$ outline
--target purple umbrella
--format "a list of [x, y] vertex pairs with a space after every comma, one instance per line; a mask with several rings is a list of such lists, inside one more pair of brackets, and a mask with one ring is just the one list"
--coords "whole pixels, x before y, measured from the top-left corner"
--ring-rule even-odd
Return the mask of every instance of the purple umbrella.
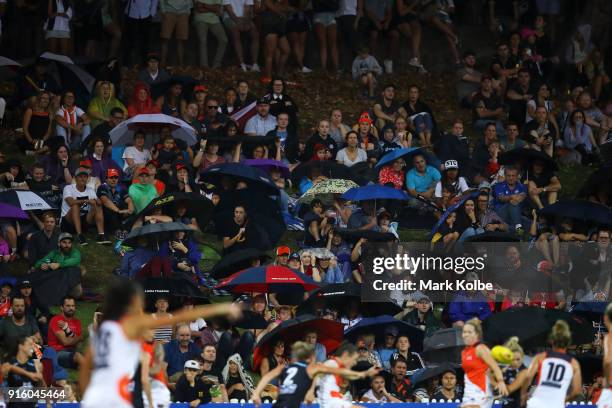
[[269, 174], [272, 169], [278, 169], [281, 173], [282, 178], [289, 178], [290, 172], [288, 166], [283, 162], [271, 159], [250, 159], [244, 161], [244, 164], [254, 167], [258, 168], [265, 171]]
[[27, 220], [29, 217], [24, 211], [17, 207], [3, 203], [0, 203], [0, 218], [21, 219]]

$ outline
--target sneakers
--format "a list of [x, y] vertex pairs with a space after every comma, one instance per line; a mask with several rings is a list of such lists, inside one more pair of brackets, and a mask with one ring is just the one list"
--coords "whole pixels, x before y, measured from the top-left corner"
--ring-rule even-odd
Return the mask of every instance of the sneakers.
[[394, 73], [393, 72], [393, 62], [394, 61], [386, 59], [388, 60], [384, 60], [383, 64], [384, 66], [385, 73], [390, 74]]
[[98, 234], [98, 236], [97, 243], [101, 245], [107, 245], [111, 244], [111, 241], [107, 239], [106, 234]]
[[312, 73], [313, 71], [313, 70], [305, 66], [303, 66], [301, 70], [301, 73]]
[[248, 72], [248, 68], [246, 64], [242, 63], [241, 65], [240, 63], [240, 67], [243, 72]]
[[417, 70], [421, 73], [427, 73], [427, 71], [421, 63], [418, 58], [414, 57], [411, 59], [410, 59], [408, 64], [413, 67], [418, 69]]
[[251, 71], [254, 72], [260, 72], [261, 70], [258, 64], [256, 63], [254, 63], [251, 67]]
[[78, 237], [78, 241], [80, 246], [84, 246], [88, 245], [88, 244], [83, 234], [79, 234]]

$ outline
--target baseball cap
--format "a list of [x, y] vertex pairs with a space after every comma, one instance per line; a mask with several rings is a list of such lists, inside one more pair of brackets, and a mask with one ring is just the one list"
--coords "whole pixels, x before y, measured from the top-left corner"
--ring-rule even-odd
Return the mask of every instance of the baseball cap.
[[177, 163], [175, 167], [177, 171], [183, 169], [187, 168], [185, 167], [187, 166], [183, 163]]
[[264, 96], [265, 97], [260, 97], [257, 101], [257, 105], [269, 105], [270, 101], [269, 98]]
[[61, 233], [58, 238], [58, 242], [68, 239], [68, 240], [73, 241], [73, 237], [72, 234], [65, 232], [63, 233]]
[[22, 280], [19, 285], [19, 288], [31, 288], [32, 286], [31, 282], [28, 280]]
[[479, 190], [486, 189], [491, 189], [491, 184], [487, 181], [485, 180], [480, 183], [478, 187]]
[[118, 170], [113, 168], [109, 168], [107, 171], [107, 177], [119, 177], [120, 175]]
[[208, 90], [208, 88], [204, 85], [200, 84], [195, 86], [194, 85], [193, 91], [194, 93], [201, 92], [207, 92]]
[[459, 166], [457, 161], [455, 160], [446, 160], [444, 164], [446, 170], [455, 169], [459, 169]]
[[75, 175], [76, 176], [78, 176], [84, 174], [89, 175], [90, 173], [89, 169], [82, 167], [80, 167], [76, 170]]
[[370, 116], [367, 112], [363, 112], [360, 116], [358, 122], [359, 123], [367, 123], [372, 124], [373, 121], [372, 120]]
[[293, 253], [289, 256], [289, 260], [296, 260], [300, 261], [301, 259], [299, 253], [295, 252]]
[[188, 369], [199, 370], [200, 368], [200, 364], [195, 360], [187, 360], [184, 365], [184, 369]]
[[276, 249], [276, 256], [280, 256], [285, 255], [289, 256], [291, 253], [291, 251], [289, 247], [287, 246], [281, 246]]
[[86, 159], [81, 161], [80, 160], [79, 165], [80, 167], [91, 168], [92, 168], [93, 165], [91, 160], [90, 159]]
[[148, 169], [146, 167], [142, 167], [144, 168], [139, 169], [137, 174], [140, 175], [148, 175], [150, 174]]
[[151, 52], [152, 53], [148, 53], [146, 58], [146, 62], [153, 60], [159, 61], [160, 59], [157, 53]]

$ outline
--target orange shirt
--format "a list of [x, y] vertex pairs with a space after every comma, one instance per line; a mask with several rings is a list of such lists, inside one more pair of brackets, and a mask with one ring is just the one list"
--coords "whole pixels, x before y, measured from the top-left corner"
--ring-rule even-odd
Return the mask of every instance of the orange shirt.
[[487, 388], [487, 374], [489, 367], [481, 358], [477, 356], [476, 351], [478, 344], [471, 346], [466, 346], [462, 353], [462, 365], [466, 378], [473, 384], [486, 392]]
[[[152, 343], [144, 342], [142, 344], [142, 350], [150, 355], [151, 359], [150, 360], [149, 367], [153, 367], [154, 362], [155, 342]], [[156, 374], [152, 377], [168, 386], [168, 381], [166, 375], [165, 370], [161, 370]]]

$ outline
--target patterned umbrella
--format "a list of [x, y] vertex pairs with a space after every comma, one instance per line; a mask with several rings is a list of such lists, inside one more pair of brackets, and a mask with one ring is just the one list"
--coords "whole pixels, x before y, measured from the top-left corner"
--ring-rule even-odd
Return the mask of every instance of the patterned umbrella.
[[276, 293], [298, 291], [309, 291], [318, 288], [319, 284], [306, 275], [286, 267], [275, 265], [268, 265], [266, 266], [254, 267], [238, 272], [223, 280], [215, 289], [232, 291], [234, 293], [247, 293], [251, 292], [268, 293]]
[[298, 202], [303, 203], [310, 203], [313, 199], [318, 198], [326, 204], [332, 204], [334, 199], [334, 195], [341, 195], [348, 191], [349, 189], [359, 187], [356, 183], [350, 180], [340, 179], [329, 179], [316, 184], [312, 187], [298, 199]]
[[19, 208], [24, 211], [35, 210], [49, 210], [54, 208], [49, 202], [35, 192], [27, 190], [9, 190], [0, 193], [0, 203], [4, 203]]

